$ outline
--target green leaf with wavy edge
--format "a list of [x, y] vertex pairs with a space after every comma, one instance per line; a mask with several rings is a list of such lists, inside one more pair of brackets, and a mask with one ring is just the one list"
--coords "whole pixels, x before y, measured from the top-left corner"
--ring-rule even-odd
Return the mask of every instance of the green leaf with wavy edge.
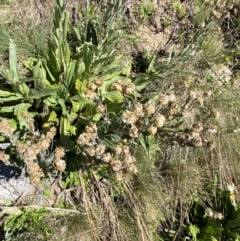
[[25, 99], [21, 96], [11, 96], [4, 98], [0, 98], [0, 103], [4, 103], [14, 101], [19, 101]]
[[31, 104], [27, 103], [23, 103], [16, 105], [14, 108], [14, 114], [17, 118], [19, 123], [20, 129], [30, 128], [29, 127], [29, 126], [26, 121], [26, 120], [22, 115], [22, 113], [28, 110], [28, 108], [32, 106]]
[[6, 98], [7, 97], [14, 96], [23, 97], [21, 95], [16, 93], [10, 89], [9, 88], [1, 87], [0, 92], [0, 97], [5, 97]]
[[113, 91], [106, 93], [102, 95], [104, 100], [105, 99], [106, 99], [110, 101], [111, 102], [116, 103], [120, 103], [124, 102], [124, 98], [121, 92], [117, 91]]
[[28, 98], [31, 99], [31, 98], [34, 99], [40, 99], [44, 97], [52, 96], [56, 96], [57, 92], [58, 89], [56, 88], [46, 88], [44, 89], [39, 91], [33, 90], [31, 90], [29, 95]]
[[66, 118], [68, 115], [68, 113], [66, 108], [65, 101], [64, 99], [58, 99], [58, 103], [59, 103], [62, 109], [62, 113]]
[[82, 110], [89, 101], [89, 100], [85, 98], [78, 95], [76, 95], [74, 96], [69, 98], [73, 106], [73, 111], [77, 113], [78, 111], [82, 111]]
[[190, 232], [193, 238], [196, 239], [197, 238], [197, 234], [201, 233], [200, 232], [200, 230], [198, 226], [196, 225], [190, 224], [189, 229]]
[[52, 123], [56, 123], [57, 127], [59, 123], [59, 119], [57, 113], [55, 111], [51, 111], [48, 118], [47, 122]]

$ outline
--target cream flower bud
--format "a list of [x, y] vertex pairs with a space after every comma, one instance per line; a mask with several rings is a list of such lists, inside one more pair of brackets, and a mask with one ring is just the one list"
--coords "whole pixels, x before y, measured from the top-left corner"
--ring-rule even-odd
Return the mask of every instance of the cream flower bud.
[[88, 85], [88, 89], [94, 91], [97, 89], [97, 85], [96, 85], [93, 83], [89, 83]]
[[192, 129], [193, 132], [199, 133], [203, 131], [203, 128], [202, 123], [198, 122], [197, 122], [193, 124]]
[[88, 144], [90, 141], [90, 135], [87, 133], [82, 133], [79, 137], [77, 141], [77, 144], [80, 146]]
[[128, 83], [123, 86], [123, 91], [124, 93], [129, 95], [133, 93], [134, 93], [135, 89], [135, 85], [132, 83]]
[[157, 114], [154, 119], [154, 125], [157, 127], [163, 127], [165, 123], [166, 119], [162, 114]]
[[102, 104], [101, 104], [97, 106], [97, 111], [101, 113], [105, 112], [106, 109], [104, 105]]
[[122, 88], [123, 84], [119, 81], [117, 81], [113, 83], [112, 87], [114, 90], [122, 92], [123, 90], [123, 86]]
[[94, 82], [95, 85], [99, 87], [102, 85], [103, 81], [100, 79], [95, 79]]
[[144, 116], [143, 107], [143, 105], [139, 103], [138, 103], [134, 105], [134, 112], [136, 115], [136, 116], [140, 117]]
[[137, 120], [138, 120], [136, 115], [135, 112], [133, 112], [127, 111], [123, 113], [122, 116], [123, 122], [125, 122], [129, 124], [132, 124], [137, 122]]
[[120, 171], [122, 168], [122, 163], [120, 161], [116, 160], [112, 160], [111, 162], [112, 170], [116, 172]]
[[170, 91], [168, 95], [168, 98], [169, 102], [176, 102], [176, 96], [173, 91]]
[[108, 163], [109, 163], [112, 158], [111, 154], [108, 152], [106, 154], [105, 152], [101, 158], [103, 162]]
[[85, 94], [86, 98], [91, 99], [89, 100], [94, 100], [96, 95], [96, 93], [92, 90], [88, 90]]
[[129, 154], [130, 150], [129, 146], [125, 145], [122, 147], [122, 151], [124, 154], [125, 155]]
[[144, 106], [144, 110], [147, 115], [149, 115], [154, 114], [156, 110], [155, 105], [154, 103], [146, 103]]
[[147, 128], [147, 132], [152, 136], [154, 136], [157, 132], [157, 127], [153, 126], [152, 124], [151, 126]]
[[98, 145], [97, 146], [95, 152], [96, 155], [99, 156], [103, 155], [105, 151], [106, 147], [104, 144], [100, 144]]
[[63, 171], [66, 169], [66, 165], [65, 161], [61, 159], [58, 159], [54, 161], [54, 163], [56, 167], [57, 170], [62, 172]]
[[116, 146], [115, 144], [114, 150], [116, 154], [117, 155], [121, 155], [122, 153], [122, 146], [118, 144]]
[[95, 146], [90, 146], [92, 147], [89, 147], [85, 149], [86, 153], [90, 156], [95, 156], [96, 152], [96, 150]]
[[167, 105], [169, 102], [169, 96], [164, 94], [160, 94], [158, 97], [158, 102], [162, 105]]
[[138, 136], [138, 128], [136, 126], [132, 126], [130, 129], [129, 134], [132, 138], [137, 138]]

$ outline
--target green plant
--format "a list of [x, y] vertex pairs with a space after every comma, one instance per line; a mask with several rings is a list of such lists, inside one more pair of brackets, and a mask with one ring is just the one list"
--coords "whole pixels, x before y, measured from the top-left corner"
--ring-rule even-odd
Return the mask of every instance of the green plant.
[[[44, 208], [38, 211], [23, 210], [20, 214], [10, 214], [7, 218], [7, 219], [4, 223], [5, 239], [6, 241], [11, 240], [27, 240], [24, 238], [34, 238], [34, 240], [43, 240], [50, 235], [50, 230], [45, 224], [44, 218], [45, 218], [47, 213], [45, 209]], [[42, 234], [40, 236], [36, 237], [36, 233], [35, 235], [36, 229], [37, 231]]]
[[240, 214], [239, 203], [236, 201], [234, 187], [229, 185], [229, 190], [225, 191], [217, 190], [216, 196], [212, 199], [212, 204], [208, 203], [204, 203], [198, 202], [194, 204], [191, 215], [191, 224], [187, 225], [186, 231], [188, 231], [191, 236], [192, 240], [197, 240], [201, 241], [206, 240], [224, 240], [228, 241], [232, 240], [237, 241], [240, 237]]

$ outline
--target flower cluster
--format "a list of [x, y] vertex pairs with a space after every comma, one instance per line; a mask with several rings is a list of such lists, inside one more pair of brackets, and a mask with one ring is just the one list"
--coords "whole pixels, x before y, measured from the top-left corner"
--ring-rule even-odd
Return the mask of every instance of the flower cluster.
[[[140, 132], [144, 132], [149, 134], [149, 135], [153, 136], [157, 133], [158, 129], [164, 126], [167, 119], [171, 119], [171, 116], [175, 114], [176, 107], [175, 102], [176, 102], [176, 98], [175, 94], [171, 92], [167, 95], [161, 94], [158, 97], [158, 105], [155, 101], [150, 101], [144, 104], [137, 103], [133, 106], [132, 110], [126, 110], [122, 115], [122, 121], [130, 126], [129, 131], [129, 136], [133, 138], [137, 138]], [[168, 109], [169, 113], [165, 111], [165, 113], [160, 113], [160, 109], [164, 106], [170, 104], [170, 108]]]
[[130, 83], [125, 83], [121, 81], [117, 81], [112, 84], [112, 89], [120, 92], [124, 94], [130, 95], [134, 93], [136, 89], [135, 85], [133, 83], [129, 82]]
[[65, 156], [65, 148], [63, 147], [57, 147], [55, 150], [54, 159], [53, 161], [58, 171], [64, 171], [66, 167], [66, 164], [65, 161], [61, 158]]
[[98, 89], [102, 84], [102, 80], [98, 79], [93, 80], [95, 81], [89, 83], [87, 87], [88, 87], [88, 89], [85, 94], [85, 96], [87, 99], [94, 100], [96, 98], [97, 94], [96, 92]]
[[30, 179], [33, 184], [38, 185], [40, 182], [40, 177], [44, 176], [42, 171], [38, 163], [37, 162], [37, 156], [41, 153], [48, 150], [50, 146], [51, 142], [54, 137], [56, 133], [56, 129], [57, 128], [53, 127], [45, 134], [47, 135], [42, 135], [40, 139], [37, 143], [33, 143], [31, 146], [24, 142], [19, 141], [16, 145], [16, 149], [21, 158], [23, 159], [27, 166], [27, 170], [30, 176]]
[[204, 128], [202, 123], [200, 122], [195, 122], [192, 126], [189, 133], [189, 130], [184, 133], [177, 135], [176, 136], [175, 140], [181, 145], [179, 146], [184, 146], [201, 147], [206, 146], [212, 148], [214, 147], [213, 143], [207, 138], [206, 139], [206, 135], [203, 139], [203, 132], [204, 132], [211, 135], [211, 134], [215, 134], [217, 133], [217, 129], [216, 126], [211, 125], [206, 128]]
[[83, 152], [86, 156], [87, 164], [93, 164], [97, 160], [107, 164], [111, 167], [114, 172], [124, 171], [125, 172], [130, 172], [136, 174], [138, 170], [134, 164], [136, 160], [130, 153], [129, 147], [126, 142], [124, 145], [118, 144], [115, 145], [114, 151], [108, 150], [105, 144], [101, 142], [98, 136], [97, 130], [98, 130], [96, 123], [90, 123], [85, 129], [83, 133], [79, 135], [77, 142], [79, 147], [81, 147]]

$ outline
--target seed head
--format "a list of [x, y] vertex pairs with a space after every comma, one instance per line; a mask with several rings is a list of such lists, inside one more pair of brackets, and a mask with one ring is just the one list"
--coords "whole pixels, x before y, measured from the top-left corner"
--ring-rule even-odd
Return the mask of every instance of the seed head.
[[132, 126], [130, 129], [129, 134], [132, 138], [137, 138], [138, 136], [138, 128], [136, 126]]
[[128, 84], [124, 84], [123, 89], [123, 93], [128, 94], [129, 95], [134, 93], [135, 89], [135, 85], [132, 83], [126, 83]]
[[129, 146], [125, 145], [124, 145], [122, 149], [123, 154], [125, 155], [129, 154], [130, 150]]
[[176, 102], [176, 96], [174, 92], [172, 91], [170, 91], [168, 95], [168, 98], [169, 102]]
[[169, 96], [164, 94], [160, 94], [158, 97], [158, 102], [162, 105], [167, 105], [169, 102]]
[[146, 103], [144, 106], [144, 112], [148, 115], [154, 114], [156, 110], [155, 105], [154, 103]]
[[152, 124], [151, 126], [147, 128], [147, 132], [152, 136], [154, 136], [157, 132], [157, 127], [153, 126]]
[[52, 140], [56, 134], [56, 127], [52, 126], [54, 127], [50, 127], [52, 128], [46, 133], [46, 138]]
[[98, 86], [93, 83], [89, 83], [88, 85], [88, 89], [94, 91], [96, 90]]
[[137, 117], [141, 117], [144, 116], [143, 107], [143, 105], [139, 103], [138, 103], [134, 105], [134, 113], [135, 113]]
[[202, 123], [198, 122], [197, 122], [193, 124], [192, 129], [193, 132], [199, 133], [203, 131], [203, 128]]
[[220, 114], [216, 109], [213, 109], [211, 112], [211, 117], [212, 117], [217, 120], [219, 118]]
[[103, 113], [104, 113], [106, 109], [104, 105], [103, 104], [99, 104], [101, 105], [98, 105], [97, 110], [98, 112]]
[[119, 81], [117, 81], [113, 83], [112, 88], [117, 91], [123, 92], [123, 83]]
[[103, 81], [100, 79], [95, 79], [94, 82], [95, 85], [99, 87], [102, 85]]
[[0, 151], [0, 160], [4, 162], [7, 162], [9, 160], [10, 156], [6, 154], [4, 153], [6, 152]]
[[92, 146], [87, 148], [86, 147], [85, 151], [88, 155], [92, 157], [95, 156], [96, 152], [96, 147], [94, 146]]
[[85, 96], [87, 99], [94, 100], [96, 96], [96, 93], [92, 90], [88, 90], [85, 94]]
[[0, 123], [0, 133], [4, 136], [9, 138], [10, 137], [11, 137], [14, 132], [14, 128], [10, 126], [10, 125], [6, 119], [2, 119]]
[[88, 144], [90, 141], [90, 135], [87, 133], [82, 133], [79, 137], [77, 141], [77, 143], [80, 147], [81, 146]]
[[64, 160], [55, 158], [54, 160], [54, 164], [55, 164], [57, 170], [62, 172], [63, 171], [66, 169], [66, 164]]
[[97, 146], [95, 152], [96, 152], [96, 156], [102, 156], [104, 154], [106, 147], [104, 144], [100, 144], [98, 145]]
[[109, 163], [112, 158], [111, 154], [108, 152], [106, 154], [105, 152], [101, 158], [103, 162], [108, 163]]
[[111, 162], [112, 170], [115, 172], [117, 172], [121, 170], [122, 168], [122, 163], [120, 161], [116, 160], [113, 159]]
[[121, 155], [122, 153], [122, 146], [120, 144], [116, 144], [118, 145], [115, 145], [114, 150], [116, 154], [117, 155]]
[[138, 120], [136, 115], [135, 112], [131, 112], [127, 110], [127, 111], [122, 114], [123, 123], [124, 122], [129, 124], [133, 124], [137, 122], [137, 120]]
[[163, 127], [165, 123], [166, 119], [162, 114], [157, 114], [154, 119], [154, 125], [157, 127]]

